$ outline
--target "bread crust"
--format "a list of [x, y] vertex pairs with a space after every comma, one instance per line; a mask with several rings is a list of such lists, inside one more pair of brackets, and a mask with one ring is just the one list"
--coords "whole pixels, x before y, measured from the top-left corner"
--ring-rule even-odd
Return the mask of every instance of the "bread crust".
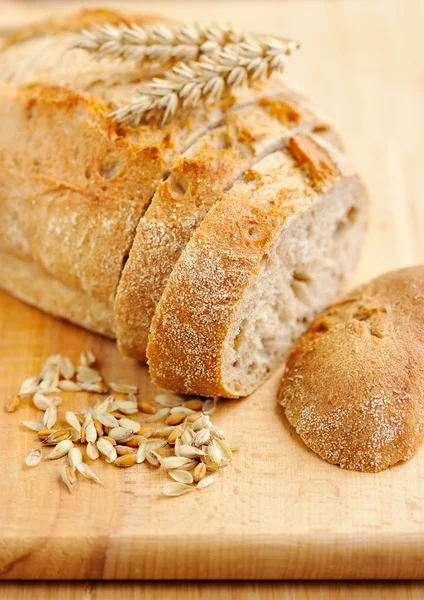
[[[8, 40], [2, 53], [2, 70], [0, 78], [0, 206], [2, 217], [0, 228], [0, 249], [32, 263], [85, 297], [108, 305], [112, 314], [115, 295], [122, 270], [132, 245], [137, 225], [145, 211], [158, 184], [165, 175], [174, 156], [179, 155], [210, 128], [216, 126], [231, 108], [255, 102], [259, 95], [283, 88], [279, 79], [270, 84], [259, 83], [253, 90], [239, 90], [214, 107], [200, 106], [197, 110], [184, 112], [163, 127], [158, 121], [130, 128], [113, 122], [107, 116], [110, 110], [119, 106], [135, 93], [142, 79], [152, 76], [152, 70], [136, 68], [132, 62], [103, 61], [96, 63], [82, 50], [67, 51], [72, 37], [68, 30], [77, 30], [89, 23], [104, 23], [111, 14], [107, 11], [89, 11], [74, 16], [69, 20], [50, 21], [23, 30]], [[112, 12], [112, 22], [129, 21], [124, 15]], [[109, 330], [115, 331], [113, 315]], [[143, 24], [145, 17], [139, 17], [134, 21]]]
[[[319, 203], [323, 191], [333, 188], [335, 194], [344, 192], [364, 203], [366, 193], [358, 177], [347, 172], [343, 166], [322, 144], [307, 134], [294, 135], [286, 151], [267, 157], [276, 163], [264, 173], [258, 167], [247, 170], [242, 179], [213, 206], [184, 250], [169, 279], [156, 310], [151, 327], [147, 351], [151, 376], [158, 386], [186, 393], [235, 397], [241, 395], [230, 388], [224, 377], [224, 346], [239, 305], [251, 281], [259, 271], [262, 259], [284, 227], [289, 227], [291, 221], [297, 215]], [[304, 149], [303, 164], [299, 164], [296, 157], [291, 154], [293, 147]], [[314, 172], [319, 172], [319, 178], [309, 176]]]
[[115, 310], [118, 342], [121, 351], [127, 355], [145, 362], [147, 344], [151, 321], [168, 279], [185, 246], [205, 216], [224, 190], [230, 188], [237, 178], [262, 157], [286, 146], [294, 132], [332, 129], [311, 109], [305, 107], [306, 100], [288, 86], [279, 96], [266, 96], [258, 100], [256, 104], [229, 113], [221, 126], [210, 131], [189, 148], [185, 154], [174, 159], [168, 178], [159, 183], [151, 203], [139, 223], [133, 245], [121, 277], [116, 297]]
[[58, 279], [50, 275], [43, 269], [33, 262], [19, 258], [12, 254], [0, 250], [1, 278], [1, 287], [12, 295], [49, 314], [79, 324], [84, 328], [107, 337], [114, 338], [113, 321], [113, 315], [110, 306], [101, 302], [74, 288], [67, 286]]
[[315, 320], [290, 355], [282, 381], [279, 398], [288, 419], [306, 445], [325, 460], [346, 469], [375, 472], [410, 458], [421, 445], [424, 433], [424, 264], [385, 274], [354, 290], [348, 296], [325, 311]]

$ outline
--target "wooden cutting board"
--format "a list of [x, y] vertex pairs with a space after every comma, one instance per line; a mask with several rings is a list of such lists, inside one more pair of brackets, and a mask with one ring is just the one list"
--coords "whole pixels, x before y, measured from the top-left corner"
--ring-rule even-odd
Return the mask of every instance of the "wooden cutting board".
[[[95, 467], [104, 482], [105, 488], [81, 480], [73, 497], [58, 481], [58, 463], [46, 461], [33, 470], [23, 466], [25, 455], [34, 447], [33, 436], [19, 425], [22, 420], [35, 418], [38, 412], [28, 405], [12, 415], [0, 412], [2, 507], [0, 514], [0, 578], [90, 579], [329, 578], [423, 578], [424, 492], [424, 448], [407, 463], [378, 474], [352, 473], [327, 464], [306, 449], [290, 428], [275, 400], [280, 371], [247, 400], [221, 402], [214, 418], [229, 433], [242, 433], [246, 443], [215, 485], [205, 490], [175, 499], [161, 498], [158, 491], [167, 477], [143, 464], [125, 471], [97, 462]], [[424, 150], [422, 131], [423, 77], [420, 61], [424, 53], [420, 28], [424, 6], [419, 0], [408, 2], [408, 13], [401, 2], [280, 2], [269, 0], [260, 11], [254, 2], [241, 9], [239, 3], [160, 3], [163, 12], [184, 18], [231, 20], [245, 26], [270, 30], [278, 30], [303, 40], [304, 47], [287, 71], [336, 120], [346, 139], [353, 160], [369, 186], [372, 203], [368, 239], [355, 284], [389, 269], [424, 261], [424, 210], [420, 193], [424, 185], [421, 163]], [[0, 392], [4, 401], [18, 389], [22, 379], [37, 372], [46, 356], [57, 351], [76, 359], [82, 349], [90, 348], [97, 354], [105, 379], [135, 382], [148, 399], [155, 393], [145, 367], [120, 357], [113, 343], [43, 314], [0, 293]], [[64, 396], [63, 409], [86, 404], [87, 398]]]

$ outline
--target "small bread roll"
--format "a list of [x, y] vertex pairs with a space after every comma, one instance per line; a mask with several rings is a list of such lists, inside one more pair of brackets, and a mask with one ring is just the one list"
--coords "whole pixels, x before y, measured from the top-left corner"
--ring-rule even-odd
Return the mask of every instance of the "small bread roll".
[[307, 446], [328, 462], [339, 465], [343, 468], [361, 471], [377, 472], [414, 455], [422, 441], [424, 433], [424, 264], [386, 274], [356, 289], [342, 301], [330, 307], [315, 320], [290, 355], [282, 382], [279, 399], [285, 410], [287, 418]]

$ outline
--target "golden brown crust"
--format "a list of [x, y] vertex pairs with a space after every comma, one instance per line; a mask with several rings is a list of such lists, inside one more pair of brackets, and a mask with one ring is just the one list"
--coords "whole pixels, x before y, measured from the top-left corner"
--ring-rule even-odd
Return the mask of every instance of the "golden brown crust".
[[341, 176], [341, 170], [335, 159], [315, 140], [309, 136], [305, 135], [298, 135], [290, 139], [290, 150], [291, 154], [299, 166], [304, 169], [314, 189], [318, 192], [328, 184], [328, 181], [334, 181]]
[[65, 319], [92, 331], [108, 337], [115, 337], [113, 327], [113, 313], [110, 307], [80, 291], [66, 285], [29, 260], [16, 257], [15, 255], [0, 250], [1, 278], [1, 287], [18, 298], [54, 316]]
[[[290, 144], [287, 150], [268, 157], [276, 162], [264, 173], [254, 167], [213, 206], [186, 247], [170, 277], [157, 307], [150, 331], [147, 353], [152, 378], [159, 386], [187, 393], [233, 397], [239, 396], [229, 389], [223, 373], [223, 347], [238, 307], [251, 280], [259, 270], [261, 260], [285, 225], [289, 223], [291, 218], [314, 205], [320, 198], [290, 154]], [[341, 186], [347, 186], [349, 194], [365, 195], [357, 177], [339, 176]], [[327, 184], [337, 192], [337, 185], [331, 177]]]
[[[0, 248], [34, 263], [66, 285], [112, 307], [122, 269], [132, 244], [136, 228], [159, 182], [164, 176], [173, 157], [184, 151], [193, 141], [219, 122], [228, 107], [251, 103], [268, 89], [279, 89], [280, 83], [260, 84], [248, 92], [239, 90], [215, 107], [203, 107], [183, 113], [163, 127], [156, 122], [133, 127], [118, 125], [106, 117], [109, 111], [127, 101], [136, 91], [141, 80], [152, 74], [128, 62], [104, 61], [97, 63], [81, 50], [67, 51], [70, 41], [67, 22], [49, 23], [22, 32], [1, 52], [3, 69], [0, 75], [0, 157], [1, 173], [0, 206], [2, 214]], [[72, 17], [70, 30], [107, 19], [109, 12], [95, 11]], [[116, 12], [114, 22], [126, 18]]]
[[115, 307], [118, 342], [122, 353], [141, 360], [146, 360], [146, 350], [151, 321], [168, 279], [185, 246], [219, 195], [261, 157], [286, 145], [295, 131], [311, 131], [326, 124], [312, 111], [304, 107], [305, 99], [288, 88], [277, 96], [261, 98], [256, 105], [243, 108], [228, 114], [222, 126], [211, 131], [190, 148], [188, 154], [175, 159], [168, 178], [159, 184], [150, 206], [139, 223], [133, 245], [119, 284]]
[[[130, 248], [137, 224], [151, 197], [173, 147], [158, 139], [156, 144], [145, 144], [141, 130], [131, 135], [108, 120], [101, 104], [91, 97], [86, 98], [65, 88], [38, 86], [13, 92], [7, 90], [0, 92], [0, 160], [2, 165], [0, 198], [2, 217], [0, 246], [19, 256], [22, 244], [29, 248], [32, 255], [31, 260], [38, 261], [49, 273], [112, 306], [124, 259]], [[140, 173], [145, 174], [145, 184], [140, 186]], [[21, 238], [16, 236], [19, 228]]]
[[420, 265], [383, 275], [351, 292], [345, 299], [326, 310], [315, 320], [289, 357], [280, 392], [280, 402], [285, 408], [286, 415], [307, 446], [326, 460], [347, 469], [366, 471], [379, 471], [411, 457], [418, 449], [424, 436], [424, 266]]

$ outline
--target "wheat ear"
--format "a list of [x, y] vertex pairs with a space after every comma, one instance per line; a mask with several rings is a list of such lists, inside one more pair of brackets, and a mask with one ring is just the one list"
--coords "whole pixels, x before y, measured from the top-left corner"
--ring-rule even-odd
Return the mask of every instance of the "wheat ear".
[[122, 23], [117, 26], [107, 24], [102, 26], [97, 25], [91, 30], [84, 29], [78, 34], [71, 48], [83, 49], [93, 54], [95, 58], [113, 57], [125, 60], [130, 58], [145, 62], [150, 62], [160, 65], [167, 65], [181, 61], [185, 62], [198, 59], [203, 55], [213, 55], [228, 44], [239, 43], [245, 39], [244, 35], [237, 32], [230, 26], [219, 26], [214, 24], [203, 27], [197, 25], [167, 26], [163, 24], [156, 24], [143, 28], [135, 24], [127, 25]]
[[216, 102], [222, 94], [238, 87], [251, 84], [253, 81], [270, 77], [273, 72], [282, 72], [285, 66], [286, 56], [299, 46], [295, 41], [268, 37], [264, 39], [249, 39], [236, 44], [228, 44], [214, 56], [203, 56], [197, 61], [177, 64], [165, 73], [163, 78], [155, 78], [145, 86], [140, 95], [135, 98], [127, 105], [112, 112], [109, 116], [122, 123], [136, 125], [162, 112], [162, 125], [181, 108], [195, 107], [202, 100], [206, 103]]

